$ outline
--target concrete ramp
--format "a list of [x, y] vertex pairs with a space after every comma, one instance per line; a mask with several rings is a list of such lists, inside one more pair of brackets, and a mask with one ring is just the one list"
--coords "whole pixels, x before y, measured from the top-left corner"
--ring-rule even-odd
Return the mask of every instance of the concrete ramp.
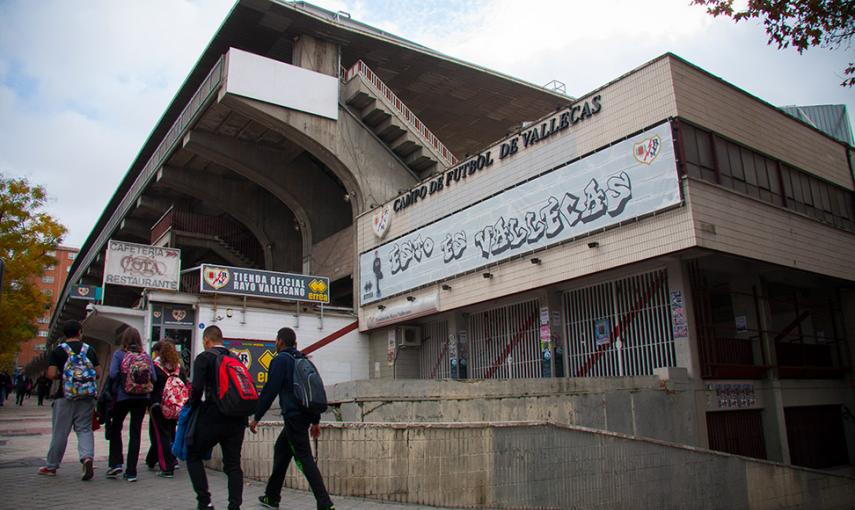
[[[847, 509], [855, 506], [855, 478], [599, 430], [540, 422], [512, 422], [504, 423], [341, 423], [325, 424], [318, 449], [319, 465], [331, 493], [409, 503], [454, 507], [504, 509]], [[281, 430], [281, 420], [262, 423], [257, 435], [247, 434], [243, 452], [244, 473], [250, 478], [266, 479], [271, 470], [274, 441]], [[287, 487], [308, 490], [305, 479], [291, 466], [286, 482]], [[217, 449], [212, 464], [219, 465]]]

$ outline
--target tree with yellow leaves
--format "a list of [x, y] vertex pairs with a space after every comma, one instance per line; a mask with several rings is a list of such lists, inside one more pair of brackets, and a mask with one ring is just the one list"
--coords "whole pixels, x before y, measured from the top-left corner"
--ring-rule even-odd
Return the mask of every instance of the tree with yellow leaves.
[[32, 185], [26, 178], [9, 178], [0, 173], [0, 258], [4, 262], [3, 280], [0, 284], [0, 366], [7, 366], [18, 351], [20, 343], [37, 335], [36, 319], [44, 314], [51, 302], [35, 285], [35, 279], [41, 276], [48, 266], [58, 263], [50, 254], [58, 246], [67, 229], [42, 210], [48, 197], [44, 186]]

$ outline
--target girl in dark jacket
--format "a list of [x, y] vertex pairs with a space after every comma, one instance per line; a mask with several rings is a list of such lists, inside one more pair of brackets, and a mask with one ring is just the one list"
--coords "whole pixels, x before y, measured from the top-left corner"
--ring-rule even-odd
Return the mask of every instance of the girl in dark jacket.
[[174, 470], [178, 463], [172, 453], [172, 447], [177, 423], [177, 419], [167, 419], [163, 414], [161, 405], [165, 386], [170, 375], [177, 375], [186, 384], [186, 377], [181, 364], [181, 359], [172, 341], [165, 339], [156, 343], [152, 349], [152, 355], [157, 376], [151, 396], [151, 405], [149, 413], [149, 424], [150, 448], [146, 457], [146, 463], [151, 471], [159, 467], [158, 477], [173, 478]]

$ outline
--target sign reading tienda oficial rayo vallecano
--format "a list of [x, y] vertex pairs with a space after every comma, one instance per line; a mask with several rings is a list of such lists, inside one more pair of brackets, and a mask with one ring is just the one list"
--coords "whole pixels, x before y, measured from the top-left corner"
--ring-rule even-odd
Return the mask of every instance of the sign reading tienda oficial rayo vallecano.
[[217, 265], [203, 264], [201, 268], [201, 291], [204, 292], [297, 301], [323, 303], [329, 303], [329, 279], [325, 277], [277, 272]]
[[360, 300], [363, 305], [399, 293], [483, 267], [657, 211], [679, 204], [681, 199], [670, 123], [667, 122], [585, 157], [543, 170], [540, 175], [360, 254]]

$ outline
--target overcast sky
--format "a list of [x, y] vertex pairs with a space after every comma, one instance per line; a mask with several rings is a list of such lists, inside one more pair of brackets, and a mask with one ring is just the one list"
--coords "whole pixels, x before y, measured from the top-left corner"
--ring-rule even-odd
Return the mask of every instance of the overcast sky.
[[[0, 173], [45, 185], [51, 198], [49, 211], [69, 228], [64, 245], [81, 246], [151, 130], [232, 5], [232, 0], [0, 0]], [[855, 51], [813, 49], [804, 54], [768, 47], [761, 25], [709, 17], [702, 8], [687, 5], [689, 0], [620, 1], [532, 0], [405, 1], [401, 0], [316, 0], [315, 5], [350, 13], [353, 18], [456, 57], [542, 86], [553, 79], [566, 83], [568, 95], [579, 97], [669, 50], [710, 72], [775, 105], [846, 104], [852, 120], [855, 109], [855, 89], [841, 89], [842, 71]]]

